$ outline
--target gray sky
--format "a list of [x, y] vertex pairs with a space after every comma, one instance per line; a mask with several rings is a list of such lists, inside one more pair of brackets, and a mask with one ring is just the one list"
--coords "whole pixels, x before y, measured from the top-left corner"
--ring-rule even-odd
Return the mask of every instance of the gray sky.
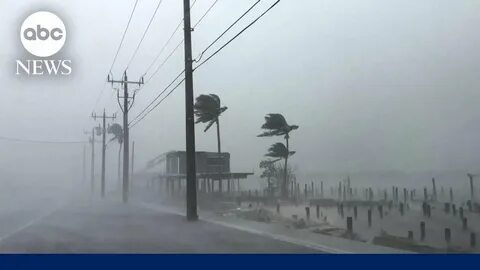
[[[257, 171], [258, 164], [269, 145], [283, 138], [257, 138], [265, 114], [272, 112], [282, 113], [289, 123], [301, 126], [291, 136], [291, 148], [298, 152], [290, 161], [303, 172], [336, 171], [343, 172], [397, 170], [407, 171], [426, 170], [479, 170], [480, 105], [480, 65], [478, 47], [480, 40], [480, 2], [461, 0], [384, 1], [380, 0], [321, 1], [315, 0], [283, 1], [243, 35], [194, 74], [194, 94], [217, 93], [228, 108], [221, 120], [222, 148], [232, 154], [232, 166], [235, 171]], [[99, 114], [105, 106], [109, 114], [119, 110], [111, 90], [104, 82], [134, 2], [130, 0], [47, 1], [43, 0], [10, 1], [2, 0], [0, 6], [2, 21], [0, 28], [2, 97], [0, 101], [1, 136], [51, 140], [81, 140], [87, 137], [82, 133], [96, 123], [88, 117], [94, 108]], [[39, 9], [56, 12], [65, 22], [68, 33], [66, 46], [53, 59], [72, 59], [73, 76], [57, 79], [20, 77], [15, 75], [15, 59], [34, 59], [22, 47], [19, 38], [20, 24], [27, 15]], [[184, 149], [184, 93], [183, 85], [142, 122], [132, 129], [131, 138], [136, 141], [137, 165], [165, 151]], [[36, 169], [46, 173], [80, 171], [82, 145], [34, 145], [1, 141], [0, 171], [19, 172], [13, 167], [22, 164], [22, 173], [32, 172]], [[182, 17], [182, 1], [164, 0], [136, 57], [129, 69], [129, 78], [136, 79], [142, 74], [168, 38]], [[193, 33], [193, 55], [197, 54], [255, 1], [220, 0]], [[113, 71], [116, 77], [120, 76], [141, 37], [156, 4], [157, 0], [140, 0]], [[131, 117], [135, 115], [157, 95], [182, 69], [183, 48], [178, 50], [147, 86], [138, 93]], [[203, 133], [203, 126], [197, 126], [196, 140], [197, 150], [216, 150], [216, 134], [213, 130]], [[225, 41], [274, 2], [263, 0], [223, 41]], [[214, 0], [199, 0], [192, 10], [192, 21], [196, 22]], [[178, 31], [161, 59], [181, 41], [183, 31]], [[110, 163], [116, 164], [117, 145], [109, 146]], [[95, 109], [97, 97], [104, 91]]]

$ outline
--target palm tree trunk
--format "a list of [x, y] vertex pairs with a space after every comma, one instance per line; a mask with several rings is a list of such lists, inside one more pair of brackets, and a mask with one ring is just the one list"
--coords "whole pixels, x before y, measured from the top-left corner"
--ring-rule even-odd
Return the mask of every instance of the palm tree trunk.
[[284, 180], [282, 184], [282, 195], [284, 198], [288, 197], [287, 190], [287, 181], [288, 177], [287, 173], [288, 171], [287, 167], [288, 163], [289, 147], [289, 138], [288, 133], [285, 137], [286, 141], [287, 152], [287, 156], [285, 157], [284, 170]]
[[117, 188], [120, 188], [121, 178], [121, 156], [122, 144], [119, 145], [118, 160], [118, 175]]
[[219, 120], [218, 117], [216, 121], [217, 131], [217, 143], [218, 153], [221, 153], [221, 144], [220, 133]]

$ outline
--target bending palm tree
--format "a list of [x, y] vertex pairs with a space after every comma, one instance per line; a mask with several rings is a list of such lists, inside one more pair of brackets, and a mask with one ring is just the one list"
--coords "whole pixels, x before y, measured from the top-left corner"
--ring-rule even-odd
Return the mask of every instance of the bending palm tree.
[[114, 135], [114, 137], [109, 141], [117, 140], [119, 144], [118, 161], [118, 186], [120, 186], [121, 176], [121, 152], [123, 141], [123, 130], [122, 126], [116, 123], [108, 126], [107, 132]]
[[[277, 159], [270, 162], [273, 163], [281, 159], [285, 159], [285, 166], [287, 166], [287, 161], [289, 156], [295, 155], [295, 151], [289, 151], [286, 146], [282, 143], [276, 143], [272, 145], [271, 145], [269, 149], [267, 154], [264, 155], [270, 157]], [[281, 191], [283, 196], [285, 196], [286, 192], [287, 180], [287, 174], [288, 170], [284, 167], [284, 180], [282, 184], [281, 185]]]
[[220, 126], [219, 128], [219, 118], [222, 113], [227, 110], [227, 107], [221, 107], [220, 98], [214, 94], [208, 95], [201, 95], [197, 97], [194, 106], [194, 112], [197, 118], [196, 123], [208, 123], [204, 131], [205, 133], [215, 122], [217, 127], [217, 139], [218, 153], [221, 153]]
[[[298, 129], [299, 126], [295, 125], [289, 125], [283, 116], [284, 115], [271, 113], [265, 116], [265, 122], [261, 128], [267, 130], [257, 136], [260, 137], [284, 136], [286, 143], [286, 147], [282, 144], [285, 148], [285, 153], [295, 153], [289, 151], [289, 140], [290, 136], [289, 133], [294, 130]], [[293, 154], [287, 154], [284, 158], [284, 180], [282, 184], [281, 191], [283, 197], [286, 197], [288, 195], [287, 188], [288, 184], [287, 177], [287, 173], [288, 157]]]

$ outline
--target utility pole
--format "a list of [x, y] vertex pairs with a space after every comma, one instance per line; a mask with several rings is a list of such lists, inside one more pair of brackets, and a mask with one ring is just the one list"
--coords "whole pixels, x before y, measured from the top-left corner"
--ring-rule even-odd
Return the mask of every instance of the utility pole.
[[467, 174], [468, 178], [469, 176], [470, 192], [472, 204], [475, 200], [474, 184], [473, 181], [474, 177], [475, 177], [479, 176], [475, 174]]
[[96, 120], [98, 119], [96, 118], [102, 118], [103, 122], [102, 120], [103, 127], [99, 128], [101, 130], [102, 140], [102, 162], [101, 183], [101, 197], [104, 198], [105, 194], [105, 162], [106, 142], [106, 119], [112, 119], [112, 120], [116, 118], [116, 114], [112, 114], [112, 116], [106, 116], [105, 110], [104, 108], [103, 115], [101, 116], [97, 116], [96, 114], [92, 113], [92, 117]]
[[131, 170], [130, 183], [131, 185], [129, 186], [132, 186], [133, 181], [134, 165], [134, 155], [135, 147], [135, 143], [133, 140], [132, 144], [132, 148], [131, 161]]
[[83, 148], [83, 162], [82, 166], [83, 164], [82, 173], [82, 186], [85, 185], [86, 177], [86, 146], [84, 143]]
[[[139, 81], [128, 81], [127, 75], [127, 71], [125, 71], [122, 80], [115, 80], [108, 75], [107, 81], [113, 84], [116, 83], [123, 85], [124, 89], [123, 97], [120, 97], [117, 90], [117, 96], [120, 107], [123, 113], [123, 144], [124, 148], [123, 163], [123, 172], [122, 195], [122, 199], [124, 203], [128, 202], [129, 186], [129, 140], [128, 113], [130, 109], [134, 102], [136, 92], [134, 92], [131, 98], [132, 102], [129, 101], [130, 97], [129, 98], [128, 85], [131, 84], [136, 84], [139, 86], [144, 84], [144, 80], [142, 76]], [[123, 98], [123, 108], [120, 104], [120, 99]]]
[[196, 181], [195, 148], [195, 132], [194, 113], [193, 76], [192, 63], [191, 32], [192, 31], [190, 13], [190, 0], [184, 0], [184, 28], [185, 68], [185, 101], [186, 123], [186, 204], [187, 220], [192, 221], [198, 220], [197, 207]]
[[[94, 166], [95, 154], [94, 147], [95, 139], [94, 141], [95, 135], [95, 127], [93, 127], [91, 131], [91, 137], [89, 137], [89, 142], [91, 145], [91, 160], [90, 171], [91, 182], [90, 184], [91, 194], [93, 197], [94, 191]], [[84, 131], [84, 134], [90, 134], [90, 131]]]

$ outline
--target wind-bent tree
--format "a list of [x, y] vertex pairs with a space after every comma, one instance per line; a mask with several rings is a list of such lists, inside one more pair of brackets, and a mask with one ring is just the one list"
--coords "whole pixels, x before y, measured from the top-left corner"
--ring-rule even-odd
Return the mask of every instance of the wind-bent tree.
[[217, 129], [217, 139], [218, 153], [221, 153], [221, 142], [220, 135], [219, 118], [222, 113], [227, 110], [227, 107], [221, 107], [220, 99], [217, 95], [213, 94], [207, 95], [201, 95], [197, 97], [194, 106], [194, 112], [197, 118], [196, 123], [208, 123], [204, 130], [205, 133], [215, 122]]
[[[265, 116], [265, 122], [261, 128], [265, 130], [263, 133], [258, 135], [258, 137], [263, 137], [284, 136], [286, 143], [286, 147], [282, 144], [285, 148], [285, 153], [289, 153], [290, 153], [289, 148], [289, 144], [290, 132], [294, 130], [298, 129], [299, 125], [289, 125], [283, 116], [284, 115], [274, 113], [270, 113]], [[281, 193], [283, 197], [288, 197], [287, 184], [287, 176], [288, 160], [289, 154], [288, 154], [284, 157], [284, 180], [281, 186]]]
[[113, 124], [108, 126], [107, 133], [112, 134], [113, 134], [114, 137], [109, 141], [112, 141], [117, 140], [119, 144], [118, 161], [118, 182], [120, 185], [121, 169], [121, 151], [123, 143], [123, 129], [121, 125], [116, 123]]
[[[288, 160], [288, 157], [293, 155], [296, 151], [289, 151], [286, 146], [282, 143], [278, 142], [270, 146], [269, 150], [268, 148], [268, 153], [264, 155], [278, 160], [274, 160], [277, 161], [280, 159]], [[281, 192], [282, 196], [286, 197], [287, 193], [288, 179], [288, 169], [284, 168], [284, 178], [281, 184]], [[285, 161], [285, 167], [288, 165]]]
[[278, 178], [277, 181], [277, 185], [274, 185], [274, 181], [273, 181], [277, 176], [277, 172], [275, 166], [275, 162], [281, 160], [279, 159], [272, 160], [268, 159], [270, 160], [263, 160], [259, 163], [259, 167], [263, 170], [261, 176], [260, 174], [260, 178], [267, 178], [267, 188], [268, 192], [272, 197], [274, 194], [274, 189], [278, 187]]

